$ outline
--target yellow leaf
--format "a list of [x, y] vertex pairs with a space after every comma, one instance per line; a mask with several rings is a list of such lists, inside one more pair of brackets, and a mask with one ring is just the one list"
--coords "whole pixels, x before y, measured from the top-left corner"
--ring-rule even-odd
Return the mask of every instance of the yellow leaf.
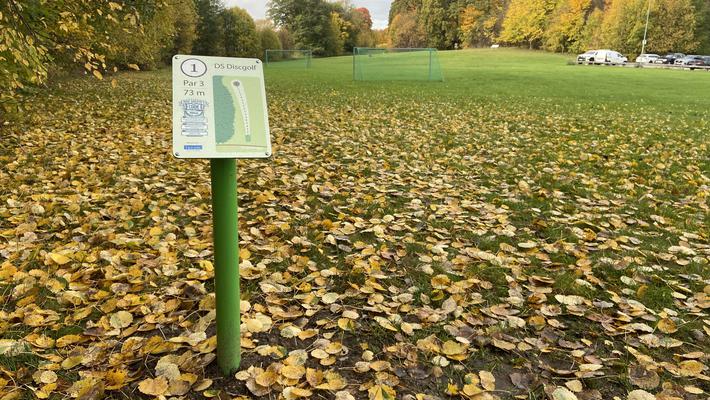
[[706, 367], [701, 362], [694, 360], [689, 360], [681, 362], [679, 365], [681, 376], [696, 376], [701, 374]]
[[679, 330], [678, 329], [674, 321], [669, 318], [664, 318], [658, 321], [657, 327], [660, 331], [667, 334], [671, 334], [676, 332]]
[[281, 370], [281, 374], [285, 377], [291, 379], [297, 380], [304, 376], [306, 372], [305, 367], [298, 365], [286, 365]]
[[140, 69], [138, 65], [134, 64], [128, 64], [127, 66], [131, 69], [138, 71], [140, 71]]
[[116, 370], [112, 370], [107, 372], [105, 376], [107, 387], [106, 385], [106, 389], [111, 390], [116, 390], [121, 388], [127, 384], [128, 371], [124, 369], [118, 369]]
[[241, 248], [239, 252], [239, 258], [242, 260], [246, 260], [250, 259], [251, 255], [251, 252], [246, 248]]
[[492, 391], [495, 390], [495, 379], [494, 375], [490, 372], [486, 371], [480, 371], [479, 374], [481, 385], [484, 389], [488, 391]]
[[149, 378], [144, 380], [139, 383], [138, 388], [141, 393], [152, 396], [161, 396], [165, 395], [168, 389], [168, 382], [166, 378], [162, 376], [152, 379]]
[[326, 293], [322, 298], [323, 303], [328, 304], [332, 304], [336, 302], [338, 300], [339, 296], [337, 293], [331, 293], [333, 292], [329, 293]]
[[369, 400], [395, 400], [396, 396], [395, 390], [389, 386], [384, 384], [382, 384], [371, 387], [368, 391]]
[[117, 329], [122, 329], [130, 326], [133, 321], [133, 317], [132, 314], [126, 311], [119, 311], [115, 313], [110, 316], [110, 322], [111, 326]]
[[466, 352], [466, 347], [464, 344], [452, 341], [453, 340], [449, 340], [442, 344], [442, 353], [448, 356], [461, 355]]
[[398, 331], [396, 327], [387, 319], [383, 317], [379, 316], [375, 316], [374, 318], [378, 323], [379, 325], [388, 330], [396, 332]]
[[259, 385], [264, 387], [268, 387], [272, 385], [276, 382], [277, 378], [277, 376], [274, 372], [270, 370], [266, 370], [255, 378], [255, 382]]
[[483, 392], [483, 390], [476, 385], [474, 384], [465, 384], [462, 389], [462, 392], [467, 396], [473, 396], [479, 394]]
[[305, 389], [294, 387], [285, 387], [282, 392], [283, 396], [286, 400], [290, 400], [303, 397], [309, 397], [313, 395], [312, 391]]
[[79, 335], [71, 334], [70, 335], [66, 335], [61, 337], [56, 340], [56, 346], [60, 348], [65, 347], [69, 345], [77, 343], [83, 340], [83, 337]]
[[506, 340], [493, 339], [492, 343], [493, 343], [494, 346], [504, 350], [510, 351], [516, 348], [515, 344], [505, 341]]
[[103, 78], [103, 75], [97, 70], [93, 70], [92, 72], [95, 77], [100, 80], [104, 79]]
[[564, 387], [558, 387], [553, 391], [552, 396], [553, 400], [576, 400], [578, 399], [576, 395], [568, 389]]
[[354, 321], [348, 318], [339, 318], [337, 322], [339, 328], [345, 331], [351, 331], [355, 329], [356, 328], [355, 323]]
[[53, 371], [42, 371], [39, 375], [38, 379], [40, 383], [45, 384], [50, 384], [56, 382], [58, 378], [56, 373]]
[[49, 253], [49, 256], [52, 261], [59, 265], [63, 265], [68, 263], [72, 260], [66, 256], [62, 254], [56, 253]]

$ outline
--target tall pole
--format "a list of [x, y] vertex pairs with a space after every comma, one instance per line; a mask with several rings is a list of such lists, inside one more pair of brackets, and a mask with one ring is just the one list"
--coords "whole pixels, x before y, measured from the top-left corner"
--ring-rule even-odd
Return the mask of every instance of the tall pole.
[[651, 6], [651, 0], [648, 0], [648, 4], [646, 20], [645, 28], [644, 32], [644, 36], [642, 44], [642, 50], [641, 54], [645, 54], [645, 49], [647, 42], [647, 37], [649, 22]]
[[236, 159], [211, 159], [211, 166], [214, 252], [217, 340], [217, 359], [219, 367], [223, 374], [230, 375], [239, 368], [241, 356], [240, 351], [240, 297], [238, 231], [238, 217], [236, 163]]
[[433, 53], [432, 49], [429, 49], [429, 76], [428, 80], [431, 81], [432, 79], [432, 53]]

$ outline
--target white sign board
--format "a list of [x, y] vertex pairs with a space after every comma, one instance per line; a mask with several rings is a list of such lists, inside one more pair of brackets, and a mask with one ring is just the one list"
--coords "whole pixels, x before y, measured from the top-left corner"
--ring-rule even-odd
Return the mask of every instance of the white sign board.
[[271, 147], [268, 115], [262, 64], [260, 60], [253, 59], [176, 55], [173, 59], [173, 154], [177, 158], [200, 159], [227, 158], [266, 158], [271, 156]]

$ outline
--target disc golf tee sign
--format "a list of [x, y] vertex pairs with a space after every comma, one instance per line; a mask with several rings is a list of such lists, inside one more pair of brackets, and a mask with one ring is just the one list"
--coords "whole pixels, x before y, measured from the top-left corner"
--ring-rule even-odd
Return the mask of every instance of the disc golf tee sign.
[[240, 296], [237, 184], [236, 158], [266, 158], [272, 156], [262, 64], [259, 59], [247, 59], [178, 55], [173, 57], [173, 155], [178, 158], [195, 159], [210, 158], [213, 222], [215, 299], [216, 303], [217, 363], [226, 376], [238, 369], [241, 361], [240, 321]]
[[173, 155], [178, 158], [206, 159], [227, 158], [268, 158], [271, 153], [267, 107], [262, 64], [259, 59], [250, 59], [177, 55], [173, 59]]

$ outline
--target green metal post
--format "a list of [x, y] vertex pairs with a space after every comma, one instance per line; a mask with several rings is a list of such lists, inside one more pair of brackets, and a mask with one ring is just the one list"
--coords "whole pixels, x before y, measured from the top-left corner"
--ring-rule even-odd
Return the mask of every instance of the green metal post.
[[217, 360], [222, 374], [229, 375], [239, 368], [241, 356], [240, 351], [240, 298], [237, 195], [236, 160], [232, 159], [211, 159], [211, 176], [212, 192], [215, 282], [217, 338]]
[[431, 81], [432, 79], [432, 51], [433, 50], [429, 49], [429, 79], [427, 80]]

